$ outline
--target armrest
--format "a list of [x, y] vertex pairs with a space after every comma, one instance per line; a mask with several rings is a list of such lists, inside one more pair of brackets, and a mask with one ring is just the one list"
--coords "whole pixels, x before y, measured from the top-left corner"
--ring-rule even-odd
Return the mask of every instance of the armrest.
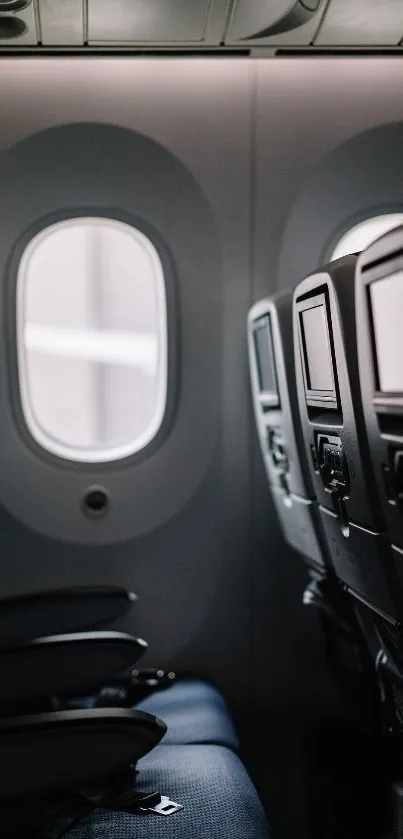
[[120, 632], [92, 632], [44, 637], [20, 646], [5, 650], [0, 650], [0, 703], [31, 700], [53, 696], [77, 696], [91, 690], [95, 690], [107, 682], [110, 677], [135, 664], [148, 648], [145, 641]]
[[5, 646], [52, 634], [61, 634], [92, 629], [109, 625], [122, 616], [131, 608], [136, 600], [136, 595], [117, 587], [100, 587], [98, 588], [79, 588], [48, 592], [5, 599], [0, 601], [0, 637], [2, 645]]
[[155, 716], [142, 712], [123, 709], [98, 709], [89, 711], [68, 711], [0, 720], [0, 801], [13, 798], [105, 780], [139, 760], [160, 742], [166, 731], [166, 725]]

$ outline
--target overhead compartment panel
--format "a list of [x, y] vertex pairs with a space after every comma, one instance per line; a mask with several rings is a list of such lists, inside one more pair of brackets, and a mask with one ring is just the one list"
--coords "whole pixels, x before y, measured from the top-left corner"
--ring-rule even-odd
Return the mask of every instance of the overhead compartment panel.
[[330, 4], [314, 44], [319, 45], [333, 46], [340, 45], [374, 46], [381, 45], [398, 45], [403, 36], [403, 0], [359, 0], [331, 0]]
[[307, 45], [312, 42], [318, 28], [326, 4], [325, 0], [256, 0], [252, 3], [248, 0], [236, 0], [227, 33], [226, 43], [238, 43], [252, 44], [257, 46], [275, 44]]
[[[33, 0], [26, 5], [20, 4], [15, 6], [17, 14], [0, 14], [0, 47], [15, 46], [28, 46], [37, 45], [39, 39], [37, 33]], [[7, 7], [0, 6], [0, 12], [7, 11]]]
[[88, 39], [93, 42], [182, 42], [203, 40], [209, 16], [210, 0], [88, 0]]
[[85, 42], [84, 21], [84, 13], [83, 0], [39, 0], [39, 11], [41, 28], [42, 42], [44, 46], [74, 46], [81, 45]]

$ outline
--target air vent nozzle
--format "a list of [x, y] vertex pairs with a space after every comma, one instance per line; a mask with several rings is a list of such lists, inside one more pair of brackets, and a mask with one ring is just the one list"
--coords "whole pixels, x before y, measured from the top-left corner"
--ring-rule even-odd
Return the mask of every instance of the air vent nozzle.
[[18, 38], [25, 34], [27, 30], [27, 27], [24, 21], [17, 17], [11, 16], [0, 16], [0, 40], [9, 40]]
[[0, 0], [0, 13], [12, 13], [19, 12], [23, 10], [30, 4], [31, 0]]

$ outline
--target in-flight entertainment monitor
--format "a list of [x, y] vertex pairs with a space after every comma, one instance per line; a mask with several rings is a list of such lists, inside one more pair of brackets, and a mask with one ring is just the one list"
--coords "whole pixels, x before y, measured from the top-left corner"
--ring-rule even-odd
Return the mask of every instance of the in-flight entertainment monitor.
[[337, 398], [334, 373], [325, 294], [321, 294], [300, 302], [299, 307], [299, 330], [302, 353], [305, 391], [307, 404], [314, 407], [318, 406], [333, 408], [337, 406]]
[[384, 394], [403, 393], [403, 331], [402, 322], [403, 300], [403, 271], [395, 273], [370, 284], [369, 293], [372, 319], [374, 354], [376, 365], [376, 376], [377, 390]]
[[255, 354], [259, 393], [262, 404], [268, 407], [278, 407], [280, 403], [279, 397], [277, 377], [274, 359], [273, 342], [270, 319], [270, 314], [256, 321], [253, 328], [253, 341]]

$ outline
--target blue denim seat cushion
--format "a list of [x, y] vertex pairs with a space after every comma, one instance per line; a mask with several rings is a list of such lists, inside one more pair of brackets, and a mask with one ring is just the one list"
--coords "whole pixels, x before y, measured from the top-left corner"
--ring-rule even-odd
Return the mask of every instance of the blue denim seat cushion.
[[138, 710], [146, 711], [163, 719], [168, 726], [168, 730], [162, 742], [164, 745], [173, 744], [181, 745], [192, 744], [212, 744], [225, 746], [235, 750], [238, 746], [238, 739], [225, 702], [220, 692], [211, 685], [203, 681], [190, 679], [179, 681], [169, 688], [162, 691], [157, 691], [135, 706]]
[[185, 808], [166, 818], [151, 812], [139, 815], [98, 810], [67, 833], [64, 839], [224, 839], [269, 839], [269, 827], [260, 800], [244, 767], [235, 753], [226, 747], [211, 745], [160, 745], [138, 763], [139, 773], [136, 786], [140, 790], [148, 791], [156, 790]]

